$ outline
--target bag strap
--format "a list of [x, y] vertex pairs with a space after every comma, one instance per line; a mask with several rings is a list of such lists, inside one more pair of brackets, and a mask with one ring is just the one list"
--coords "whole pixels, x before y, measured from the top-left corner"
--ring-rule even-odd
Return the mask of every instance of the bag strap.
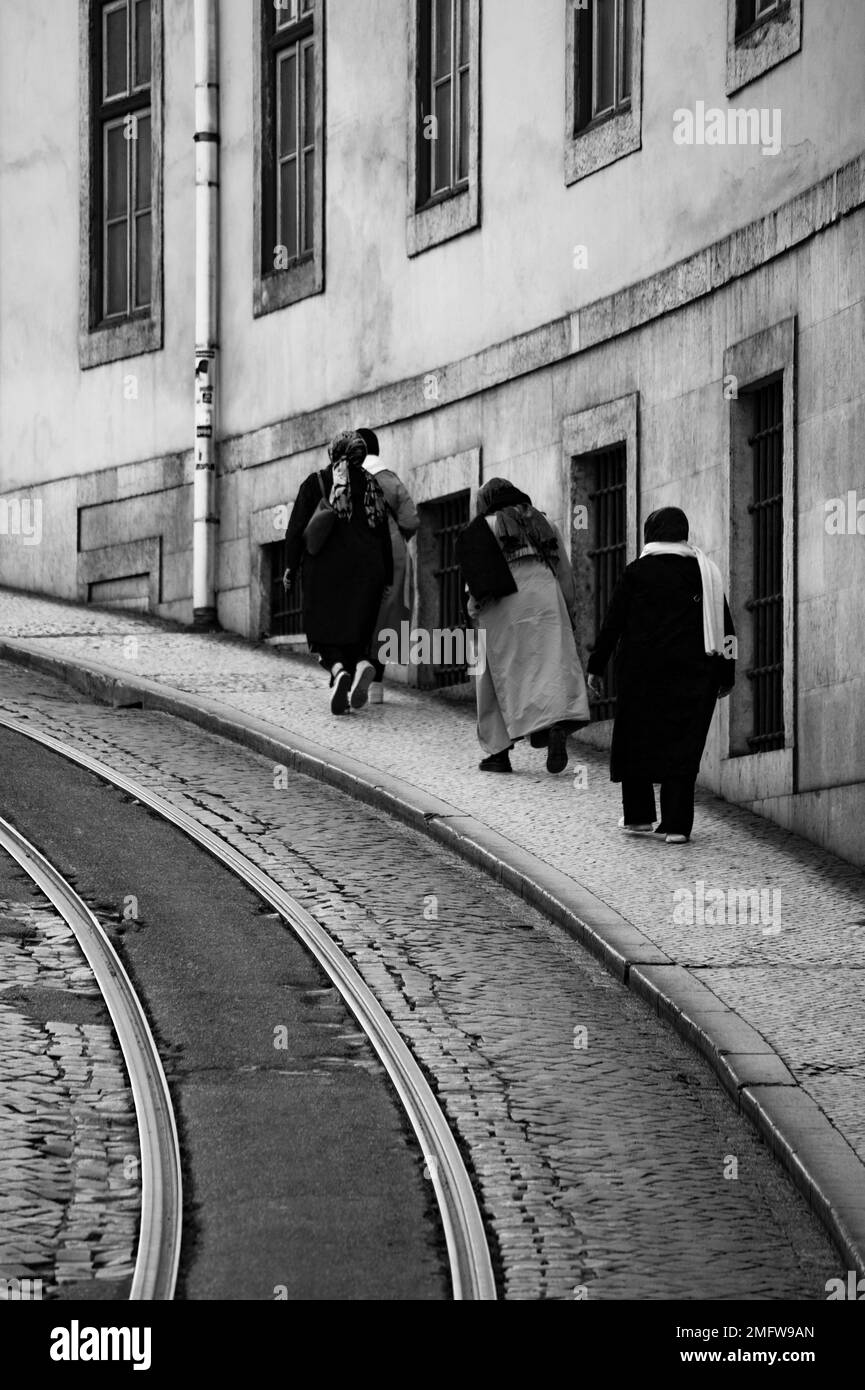
[[323, 480], [323, 475], [322, 471], [318, 471], [317, 476], [322, 496], [325, 501], [328, 501], [328, 497]]

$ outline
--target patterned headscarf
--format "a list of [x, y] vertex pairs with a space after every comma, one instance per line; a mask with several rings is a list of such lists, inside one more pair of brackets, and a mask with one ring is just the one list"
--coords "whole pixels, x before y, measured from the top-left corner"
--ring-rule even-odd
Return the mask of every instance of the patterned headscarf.
[[362, 466], [367, 454], [367, 444], [356, 431], [343, 431], [334, 438], [329, 447], [329, 455], [333, 469], [333, 486], [329, 500], [339, 520], [350, 521], [353, 508], [350, 475], [352, 469], [362, 470], [364, 479], [364, 506], [367, 523], [374, 530], [383, 523], [386, 515], [386, 502], [380, 486], [374, 477], [363, 470]]

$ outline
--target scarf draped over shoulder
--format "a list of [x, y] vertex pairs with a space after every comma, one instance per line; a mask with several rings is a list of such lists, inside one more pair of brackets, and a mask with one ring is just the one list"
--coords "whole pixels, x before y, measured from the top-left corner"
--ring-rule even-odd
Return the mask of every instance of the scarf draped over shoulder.
[[339, 521], [351, 521], [353, 510], [351, 483], [351, 473], [354, 469], [362, 474], [364, 485], [363, 505], [367, 523], [372, 530], [383, 524], [386, 514], [386, 501], [380, 485], [372, 474], [362, 468], [367, 452], [366, 443], [358, 433], [353, 431], [344, 431], [334, 438], [329, 447], [329, 455], [333, 470], [333, 484], [329, 500]]

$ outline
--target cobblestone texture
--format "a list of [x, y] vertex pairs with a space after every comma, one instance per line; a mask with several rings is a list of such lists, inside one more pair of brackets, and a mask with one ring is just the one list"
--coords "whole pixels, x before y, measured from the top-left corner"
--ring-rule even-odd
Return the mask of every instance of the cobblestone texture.
[[[91, 1281], [110, 1282], [114, 1296], [123, 1297], [133, 1271], [140, 1210], [139, 1150], [135, 1112], [119, 1050], [109, 1021], [79, 1022], [44, 1016], [86, 1007], [87, 1016], [107, 1018], [98, 987], [68, 925], [33, 891], [30, 902], [0, 899], [0, 1280], [41, 1280], [41, 1297], [86, 1297]], [[0, 855], [6, 873], [12, 863]]]
[[806, 1208], [699, 1059], [569, 939], [502, 889], [412, 832], [303, 776], [290, 776], [286, 789], [276, 789], [273, 766], [235, 746], [158, 714], [92, 707], [40, 677], [7, 666], [0, 674], [0, 705], [113, 765], [209, 825], [269, 873], [313, 913], [345, 947], [424, 1065], [473, 1163], [486, 1215], [499, 1246], [508, 1298], [773, 1298], [822, 1299], [838, 1262]]
[[[116, 615], [0, 592], [0, 632], [38, 639], [48, 653], [103, 661], [128, 673], [213, 698], [401, 778], [454, 804], [582, 884], [635, 925], [678, 963], [694, 971], [722, 1000], [762, 1033], [865, 1161], [865, 1007], [865, 879], [860, 871], [772, 823], [707, 794], [699, 795], [694, 840], [685, 849], [620, 836], [618, 789], [609, 782], [606, 756], [572, 741], [572, 756], [586, 767], [584, 787], [567, 774], [553, 779], [544, 772], [543, 755], [520, 744], [512, 755], [516, 775], [506, 781], [477, 773], [478, 750], [472, 710], [389, 684], [386, 704], [341, 721], [330, 716], [322, 674], [315, 664], [234, 639], [170, 630], [127, 614]], [[780, 932], [764, 933], [763, 924], [679, 926], [674, 918], [679, 889], [696, 896], [698, 882], [710, 889], [778, 892]]]

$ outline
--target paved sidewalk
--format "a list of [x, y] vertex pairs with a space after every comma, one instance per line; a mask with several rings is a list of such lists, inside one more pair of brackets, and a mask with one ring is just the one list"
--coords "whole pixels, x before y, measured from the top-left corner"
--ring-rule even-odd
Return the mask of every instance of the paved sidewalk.
[[[385, 704], [341, 720], [330, 716], [323, 675], [311, 661], [223, 636], [197, 635], [126, 614], [111, 614], [0, 591], [0, 657], [13, 645], [38, 658], [106, 669], [92, 687], [110, 695], [114, 679], [142, 694], [158, 687], [210, 713], [210, 725], [271, 751], [296, 749], [296, 763], [409, 818], [555, 914], [706, 1054], [744, 1110], [751, 1115], [857, 1264], [865, 1257], [865, 879], [861, 871], [773, 824], [706, 794], [699, 795], [694, 840], [685, 848], [625, 837], [618, 830], [618, 789], [608, 781], [606, 757], [572, 740], [570, 771], [555, 779], [544, 771], [543, 754], [518, 744], [511, 778], [486, 777], [477, 771], [478, 753], [472, 709], [391, 684]], [[720, 912], [711, 891], [760, 894], [742, 923], [727, 895]], [[579, 781], [573, 777], [575, 759], [586, 769]]]

